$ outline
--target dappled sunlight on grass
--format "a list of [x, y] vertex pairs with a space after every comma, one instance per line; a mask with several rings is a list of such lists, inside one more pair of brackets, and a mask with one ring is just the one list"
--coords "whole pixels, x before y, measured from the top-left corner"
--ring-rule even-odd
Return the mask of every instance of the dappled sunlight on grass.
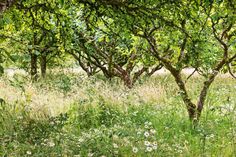
[[[104, 81], [98, 79], [94, 77], [88, 78], [85, 76], [70, 74], [57, 74], [48, 76], [46, 80], [40, 80], [35, 83], [31, 83], [30, 80], [20, 76], [15, 76], [10, 82], [7, 77], [0, 79], [0, 97], [6, 101], [6, 104], [2, 104], [0, 108], [0, 139], [1, 143], [0, 150], [0, 155], [19, 156], [35, 156], [39, 155], [46, 156], [158, 156], [216, 156], [223, 152], [227, 156], [231, 156], [235, 155], [236, 129], [236, 109], [235, 105], [236, 101], [235, 97], [236, 93], [235, 81], [230, 78], [217, 78], [210, 90], [202, 117], [198, 126], [194, 128], [189, 122], [186, 110], [178, 92], [177, 87], [173, 82], [173, 78], [166, 75], [156, 76], [149, 79], [143, 79], [135, 85], [133, 89], [127, 89], [118, 80]], [[189, 80], [188, 84], [192, 97], [196, 97], [195, 94], [199, 88], [200, 77], [194, 77]]]

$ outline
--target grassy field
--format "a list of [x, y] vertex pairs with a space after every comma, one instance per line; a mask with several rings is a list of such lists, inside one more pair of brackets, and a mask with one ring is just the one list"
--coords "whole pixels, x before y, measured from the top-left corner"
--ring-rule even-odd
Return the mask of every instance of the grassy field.
[[[151, 78], [144, 78], [132, 89], [127, 89], [117, 80], [107, 81], [100, 76], [88, 78], [82, 74], [67, 74], [60, 73], [53, 75], [49, 75], [46, 80], [39, 80], [39, 82], [32, 84], [29, 79], [16, 74], [13, 78], [4, 77], [0, 79], [0, 97], [6, 101], [1, 103], [0, 110], [0, 156], [19, 157], [26, 156], [59, 157], [57, 156], [70, 157], [96, 157], [125, 156], [129, 157], [136, 156], [155, 156], [159, 157], [174, 156], [192, 157], [199, 156], [208, 156], [231, 157], [236, 156], [236, 81], [231, 78], [225, 77], [218, 77], [211, 87], [200, 123], [196, 128], [193, 128], [188, 119], [187, 113], [172, 77], [168, 75], [155, 76]], [[195, 102], [201, 86], [202, 77], [194, 77], [189, 80], [187, 85], [192, 98]]]

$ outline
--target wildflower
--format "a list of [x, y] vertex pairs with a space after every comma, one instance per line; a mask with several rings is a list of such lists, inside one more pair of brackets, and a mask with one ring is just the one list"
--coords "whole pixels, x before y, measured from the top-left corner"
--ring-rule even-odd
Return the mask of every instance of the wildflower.
[[88, 153], [88, 157], [92, 157], [94, 154], [95, 153]]
[[152, 144], [153, 146], [157, 146], [157, 142], [153, 142]]
[[216, 135], [212, 134], [211, 133], [210, 138], [214, 138], [214, 136]]
[[156, 150], [157, 149], [157, 145], [153, 145], [152, 149], [153, 147], [153, 150]]
[[118, 148], [118, 145], [115, 143], [113, 143], [113, 147], [116, 148]]
[[77, 143], [77, 147], [80, 148], [80, 143]]
[[55, 145], [55, 143], [51, 142], [48, 143], [49, 147], [54, 147]]
[[80, 157], [80, 155], [75, 155], [72, 157]]
[[138, 152], [138, 148], [137, 147], [133, 147], [132, 151], [134, 152], [132, 153], [137, 153]]
[[147, 152], [151, 152], [152, 151], [152, 147], [147, 147], [146, 150]]
[[115, 139], [116, 139], [120, 138], [116, 135], [113, 135], [114, 140]]
[[147, 125], [143, 126], [147, 129], [150, 127]]
[[147, 121], [143, 124], [148, 125], [152, 125], [152, 122], [149, 122]]
[[18, 119], [23, 119], [23, 116], [18, 116]]
[[149, 137], [149, 133], [146, 131], [144, 134], [145, 137]]
[[150, 142], [148, 141], [144, 141], [144, 145], [146, 146], [150, 146]]
[[138, 130], [137, 135], [141, 135], [141, 131], [139, 131]]
[[126, 137], [124, 137], [123, 140], [126, 146], [127, 145], [130, 143], [130, 142], [128, 138]]
[[26, 153], [27, 155], [31, 155], [33, 153], [31, 151], [27, 151]]
[[81, 138], [78, 140], [80, 143], [84, 142], [84, 140], [85, 139]]
[[155, 134], [156, 132], [156, 130], [155, 129], [151, 129], [150, 132], [151, 134]]
[[137, 115], [138, 111], [136, 111], [132, 113], [135, 115]]

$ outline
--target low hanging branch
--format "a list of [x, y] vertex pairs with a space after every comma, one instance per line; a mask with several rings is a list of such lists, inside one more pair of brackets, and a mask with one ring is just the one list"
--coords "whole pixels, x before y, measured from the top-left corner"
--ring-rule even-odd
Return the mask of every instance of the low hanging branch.
[[163, 68], [163, 65], [161, 63], [159, 64], [153, 68], [152, 68], [150, 72], [148, 70], [146, 74], [146, 75], [150, 77], [151, 76], [157, 71]]
[[[152, 53], [164, 66], [167, 70], [169, 70], [172, 75], [175, 79], [176, 82], [181, 92], [181, 96], [183, 100], [186, 105], [186, 107], [188, 111], [189, 117], [191, 120], [195, 119], [196, 113], [196, 106], [191, 100], [186, 89], [185, 84], [180, 74], [181, 70], [178, 70], [172, 66], [171, 62], [170, 62], [164, 58], [160, 56], [159, 51], [158, 53], [156, 41], [153, 37], [147, 37], [146, 35], [146, 38], [148, 42], [151, 47]], [[168, 51], [168, 49], [164, 50], [167, 51]]]
[[[139, 63], [140, 56], [141, 55], [136, 53], [139, 52], [139, 47], [137, 47], [137, 52], [135, 52], [127, 47], [127, 51], [131, 51], [129, 55], [124, 55], [119, 52], [118, 51], [116, 47], [117, 47], [119, 43], [116, 39], [112, 39], [115, 41], [112, 41], [106, 42], [106, 40], [100, 41], [102, 42], [97, 42], [95, 39], [94, 41], [92, 36], [89, 37], [84, 35], [82, 32], [78, 32], [79, 40], [77, 44], [79, 50], [75, 49], [74, 52], [70, 52], [70, 53], [79, 63], [82, 69], [86, 71], [87, 72], [89, 67], [84, 64], [88, 63], [92, 66], [97, 68], [101, 70], [106, 77], [110, 79], [114, 77], [119, 77], [124, 83], [128, 88], [132, 88], [134, 84], [144, 73], [148, 71], [150, 67], [145, 65], [137, 66], [137, 63]], [[150, 75], [154, 73], [154, 72], [162, 67], [159, 66], [154, 67], [156, 68], [151, 69], [151, 71]]]
[[193, 72], [189, 75], [185, 81], [186, 84], [187, 82], [195, 73], [196, 72], [198, 71], [198, 68], [195, 68]]
[[227, 64], [227, 67], [230, 74], [235, 80], [236, 78], [236, 77], [234, 73], [232, 72], [230, 64]]
[[14, 5], [15, 2], [17, 2], [17, 0], [0, 0], [0, 16], [1, 14], [2, 13], [9, 8]]
[[[199, 99], [197, 105], [197, 109], [198, 113], [197, 117], [199, 118], [201, 114], [208, 91], [208, 90], [210, 86], [213, 82], [215, 78], [218, 74], [221, 69], [226, 65], [232, 62], [236, 56], [236, 54], [230, 58], [229, 57], [228, 53], [229, 47], [226, 43], [224, 40], [223, 42], [223, 37], [229, 32], [232, 27], [232, 24], [231, 24], [222, 32], [221, 37], [218, 37], [217, 32], [215, 27], [217, 23], [218, 25], [219, 20], [218, 18], [217, 22], [213, 22], [215, 21], [211, 18], [212, 26], [212, 30], [214, 38], [222, 45], [223, 53], [223, 57], [221, 61], [217, 64], [216, 65], [212, 72], [209, 76], [207, 80], [204, 83], [204, 85], [200, 93]], [[228, 39], [227, 41], [227, 43], [229, 39], [228, 38], [225, 39]]]

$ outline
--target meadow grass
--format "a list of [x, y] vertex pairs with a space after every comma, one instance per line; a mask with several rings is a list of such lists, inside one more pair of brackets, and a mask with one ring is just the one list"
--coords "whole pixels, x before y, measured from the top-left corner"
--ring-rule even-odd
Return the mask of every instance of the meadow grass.
[[[82, 74], [57, 73], [53, 75], [48, 75], [45, 80], [40, 80], [36, 83], [31, 83], [28, 78], [20, 75], [16, 75], [12, 78], [4, 77], [0, 78], [0, 97], [6, 101], [1, 103], [0, 110], [0, 156], [36, 156], [51, 156], [70, 156], [74, 157], [83, 156], [107, 157], [112, 156], [159, 156], [182, 156], [186, 157], [205, 156], [222, 156], [229, 157], [236, 156], [236, 81], [228, 77], [218, 77], [210, 89], [202, 116], [199, 125], [194, 129], [188, 119], [187, 112], [179, 94], [178, 89], [171, 76], [167, 75], [156, 76], [149, 78], [143, 78], [135, 85], [133, 89], [127, 89], [116, 79], [109, 81], [100, 76], [88, 78]], [[203, 78], [197, 76], [188, 80], [187, 86], [193, 100], [197, 102], [197, 96], [202, 85]]]

